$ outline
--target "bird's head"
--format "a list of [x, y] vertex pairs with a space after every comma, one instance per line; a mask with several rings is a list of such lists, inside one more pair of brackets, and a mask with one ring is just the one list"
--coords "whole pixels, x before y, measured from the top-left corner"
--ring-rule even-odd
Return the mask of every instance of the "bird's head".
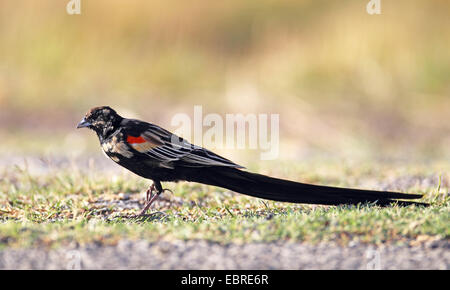
[[93, 108], [86, 113], [85, 117], [81, 120], [77, 126], [77, 128], [88, 128], [93, 130], [100, 136], [104, 137], [108, 135], [108, 133], [113, 131], [116, 126], [120, 123], [123, 118], [117, 114], [115, 110], [114, 110], [108, 106], [97, 107]]

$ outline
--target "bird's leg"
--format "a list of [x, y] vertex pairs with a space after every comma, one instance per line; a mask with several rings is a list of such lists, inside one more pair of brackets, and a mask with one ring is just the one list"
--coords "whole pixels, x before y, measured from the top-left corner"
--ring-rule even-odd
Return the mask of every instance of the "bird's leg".
[[[159, 181], [154, 181], [154, 182], [151, 186], [147, 191], [146, 196], [146, 204], [144, 208], [140, 213], [139, 216], [143, 216], [152, 204], [159, 196], [163, 191], [161, 184]], [[155, 190], [156, 187], [156, 194], [152, 194]]]
[[153, 195], [153, 191], [155, 190], [155, 186], [153, 182], [152, 184], [149, 188], [146, 193], [146, 203], [149, 202], [149, 201]]
[[141, 216], [145, 215], [146, 212], [154, 201], [159, 197], [162, 192], [167, 191], [171, 192], [173, 195], [173, 192], [169, 189], [164, 189], [160, 192], [156, 192], [156, 194], [153, 194], [153, 189], [152, 192], [150, 199], [147, 198], [146, 200], [146, 204], [144, 208], [140, 213], [139, 216]]
[[159, 196], [160, 193], [155, 193], [157, 194], [152, 195], [151, 199], [147, 202], [144, 208], [140, 213], [139, 216], [141, 216], [145, 215], [145, 214], [148, 209], [152, 204]]

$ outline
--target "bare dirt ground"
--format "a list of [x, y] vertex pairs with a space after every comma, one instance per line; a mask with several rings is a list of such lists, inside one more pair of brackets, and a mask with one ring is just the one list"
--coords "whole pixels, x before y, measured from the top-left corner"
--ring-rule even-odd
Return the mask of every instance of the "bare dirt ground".
[[128, 241], [122, 240], [115, 246], [104, 247], [95, 245], [79, 248], [69, 248], [54, 250], [26, 249], [0, 251], [0, 269], [256, 269], [262, 270], [271, 269], [442, 269], [450, 270], [450, 245], [447, 241], [443, 241], [415, 247], [401, 246], [377, 247], [370, 245], [352, 244], [347, 247], [343, 247], [328, 244], [312, 245], [288, 243], [253, 243], [241, 245], [232, 244], [225, 245], [203, 241], [187, 241], [167, 242], [163, 241], [152, 243], [145, 241]]

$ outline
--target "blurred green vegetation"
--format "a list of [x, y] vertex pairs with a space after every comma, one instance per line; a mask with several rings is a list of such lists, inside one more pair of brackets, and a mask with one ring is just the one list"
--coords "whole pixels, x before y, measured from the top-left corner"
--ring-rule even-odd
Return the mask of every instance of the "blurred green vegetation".
[[[71, 134], [74, 126], [88, 108], [106, 103], [121, 111], [132, 112], [144, 119], [161, 124], [170, 129], [170, 117], [179, 112], [192, 112], [193, 105], [202, 104], [205, 112], [230, 113], [279, 113], [284, 157], [292, 159], [307, 154], [314, 147], [327, 154], [390, 157], [450, 159], [450, 30], [450, 1], [382, 1], [382, 15], [370, 15], [366, 13], [367, 0], [339, 1], [279, 1], [271, 0], [221, 1], [122, 1], [116, 0], [82, 1], [81, 15], [67, 15], [65, 7], [68, 1], [54, 0], [6, 0], [0, 2], [0, 135], [10, 147], [0, 146], [3, 152], [19, 147], [23, 136], [35, 136], [38, 131], [42, 139], [53, 145], [61, 141], [60, 135]], [[84, 132], [78, 135], [94, 144], [94, 138]]]

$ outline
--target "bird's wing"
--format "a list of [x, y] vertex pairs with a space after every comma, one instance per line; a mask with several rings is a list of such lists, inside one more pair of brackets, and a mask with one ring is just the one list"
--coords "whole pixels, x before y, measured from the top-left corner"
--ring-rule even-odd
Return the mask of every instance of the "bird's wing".
[[[139, 152], [146, 155], [166, 167], [171, 168], [174, 166], [197, 167], [222, 166], [228, 167], [243, 168], [243, 167], [204, 148], [192, 144], [180, 137], [154, 124], [145, 123], [145, 127], [141, 126], [143, 130], [127, 133], [126, 140], [130, 147]], [[138, 122], [142, 125], [142, 122]]]

